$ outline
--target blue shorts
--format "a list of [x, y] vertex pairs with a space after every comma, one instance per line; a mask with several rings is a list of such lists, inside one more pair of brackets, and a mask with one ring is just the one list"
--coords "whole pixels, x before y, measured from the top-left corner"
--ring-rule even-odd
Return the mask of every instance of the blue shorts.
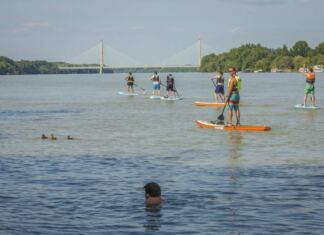
[[229, 98], [228, 104], [229, 108], [231, 111], [236, 110], [234, 111], [239, 111], [240, 96], [239, 93], [232, 93], [230, 97]]
[[160, 83], [153, 83], [153, 90], [160, 90]]
[[219, 93], [224, 94], [224, 85], [217, 85], [215, 91], [215, 93]]

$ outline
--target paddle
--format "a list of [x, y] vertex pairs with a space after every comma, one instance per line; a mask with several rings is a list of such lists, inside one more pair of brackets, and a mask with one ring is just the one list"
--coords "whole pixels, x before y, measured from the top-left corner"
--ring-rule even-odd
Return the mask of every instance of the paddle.
[[177, 90], [175, 86], [174, 87], [174, 91], [180, 99], [180, 97], [181, 97]]
[[216, 85], [214, 81], [214, 79], [211, 79], [212, 82], [216, 90]]
[[306, 64], [303, 65], [304, 71], [305, 74], [307, 71]]
[[222, 125], [224, 125], [224, 119], [225, 119], [223, 114], [224, 114], [225, 109], [229, 101], [229, 99], [232, 93], [230, 93], [230, 94], [226, 100], [225, 104], [222, 110], [222, 113], [218, 116], [217, 121], [211, 121], [211, 123]]
[[[177, 91], [176, 87], [174, 85], [174, 91], [180, 99], [180, 97], [181, 97]], [[163, 86], [165, 87], [167, 86], [162, 83], [159, 83]]]
[[[160, 84], [161, 85], [164, 87], [166, 87], [166, 85], [164, 85], [161, 81]], [[168, 95], [163, 96], [166, 98], [168, 98]]]
[[134, 83], [135, 86], [139, 88], [143, 91], [143, 94], [147, 93], [145, 92], [147, 91], [143, 88]]

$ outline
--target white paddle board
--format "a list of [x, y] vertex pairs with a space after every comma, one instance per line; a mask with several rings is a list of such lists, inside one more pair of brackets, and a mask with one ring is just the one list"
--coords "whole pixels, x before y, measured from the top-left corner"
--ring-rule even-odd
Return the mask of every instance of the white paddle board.
[[165, 97], [163, 96], [159, 99], [167, 101], [174, 101], [181, 100], [184, 98], [180, 97]]
[[307, 105], [305, 106], [302, 104], [298, 104], [294, 106], [296, 107], [294, 108], [303, 109], [320, 109], [320, 107], [316, 106], [311, 106]]
[[135, 93], [133, 93], [123, 92], [122, 91], [118, 92], [119, 95], [130, 96], [136, 96], [139, 94]]
[[148, 98], [152, 99], [156, 99], [160, 100], [161, 98], [161, 96], [157, 96], [153, 95]]

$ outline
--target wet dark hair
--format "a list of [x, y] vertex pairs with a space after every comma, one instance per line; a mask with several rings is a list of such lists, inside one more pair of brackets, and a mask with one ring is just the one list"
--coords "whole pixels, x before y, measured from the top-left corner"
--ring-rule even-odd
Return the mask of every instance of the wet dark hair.
[[149, 182], [151, 183], [147, 183], [144, 187], [145, 191], [145, 193], [150, 195], [152, 197], [157, 197], [161, 196], [161, 191], [160, 187], [157, 183], [153, 182]]

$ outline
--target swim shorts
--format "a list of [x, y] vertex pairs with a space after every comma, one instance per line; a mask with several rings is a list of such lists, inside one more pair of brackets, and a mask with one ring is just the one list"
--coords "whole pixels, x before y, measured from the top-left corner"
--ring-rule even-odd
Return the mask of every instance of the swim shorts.
[[230, 97], [229, 96], [229, 100], [228, 105], [230, 110], [233, 111], [233, 110], [238, 111], [239, 109], [240, 97], [239, 93], [232, 93]]
[[307, 83], [306, 84], [304, 88], [304, 92], [305, 94], [309, 94], [314, 95], [315, 93], [315, 88], [313, 84]]
[[224, 94], [224, 85], [217, 85], [215, 91], [215, 93], [219, 93]]
[[173, 84], [168, 84], [167, 87], [167, 91], [174, 91], [173, 88]]
[[153, 82], [153, 90], [160, 90], [160, 83], [158, 82]]

